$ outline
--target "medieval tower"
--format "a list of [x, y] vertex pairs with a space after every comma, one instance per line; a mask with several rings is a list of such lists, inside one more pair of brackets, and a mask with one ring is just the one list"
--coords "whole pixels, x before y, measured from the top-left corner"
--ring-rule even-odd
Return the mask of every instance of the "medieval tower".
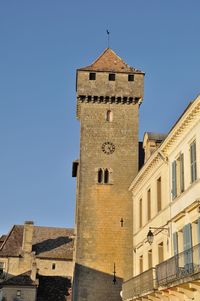
[[77, 176], [76, 211], [76, 235], [75, 266], [73, 290], [73, 301], [114, 301], [121, 300], [120, 295], [122, 280], [132, 276], [132, 259], [133, 255], [132, 240], [132, 222], [133, 224], [131, 194], [128, 190], [131, 181], [138, 171], [138, 112], [143, 96], [143, 87], [144, 73], [129, 66], [108, 47], [91, 65], [77, 70], [77, 81], [76, 85], [77, 97], [77, 117], [80, 121], [80, 160], [73, 162], [73, 176]]

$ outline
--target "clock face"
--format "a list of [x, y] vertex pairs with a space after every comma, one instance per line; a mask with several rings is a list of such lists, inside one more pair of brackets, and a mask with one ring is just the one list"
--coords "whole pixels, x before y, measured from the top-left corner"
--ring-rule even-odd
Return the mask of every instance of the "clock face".
[[106, 154], [108, 155], [113, 153], [115, 150], [115, 145], [111, 142], [106, 142], [102, 144], [102, 151]]

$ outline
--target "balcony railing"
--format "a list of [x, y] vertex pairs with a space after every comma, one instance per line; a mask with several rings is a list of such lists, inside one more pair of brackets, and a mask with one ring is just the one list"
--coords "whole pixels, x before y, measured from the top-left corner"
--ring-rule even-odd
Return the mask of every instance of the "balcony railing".
[[155, 268], [152, 268], [128, 280], [123, 283], [123, 300], [131, 299], [132, 298], [133, 299], [139, 296], [141, 296], [153, 291], [156, 287], [155, 276]]
[[175, 281], [195, 274], [200, 272], [200, 244], [197, 245], [183, 252], [178, 254], [163, 262], [156, 266], [156, 275], [158, 286], [164, 286]]

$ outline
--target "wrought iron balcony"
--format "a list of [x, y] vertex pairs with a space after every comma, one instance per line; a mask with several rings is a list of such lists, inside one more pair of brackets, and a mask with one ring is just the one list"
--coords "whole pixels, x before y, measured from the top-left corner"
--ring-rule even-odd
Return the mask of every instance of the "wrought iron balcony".
[[123, 300], [127, 300], [136, 298], [140, 296], [143, 296], [148, 293], [153, 292], [156, 287], [155, 272], [155, 268], [152, 268], [148, 270], [124, 282], [123, 285], [122, 292], [123, 290]]
[[200, 273], [200, 244], [197, 245], [183, 252], [178, 254], [163, 262], [156, 266], [156, 273], [158, 286], [165, 286], [178, 280], [182, 279], [186, 277], [196, 275], [194, 274]]

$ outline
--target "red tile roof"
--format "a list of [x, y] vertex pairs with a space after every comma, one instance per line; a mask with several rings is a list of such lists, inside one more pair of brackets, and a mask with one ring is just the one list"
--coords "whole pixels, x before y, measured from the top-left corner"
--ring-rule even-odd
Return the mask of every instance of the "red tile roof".
[[103, 52], [91, 65], [78, 69], [78, 70], [87, 71], [100, 71], [111, 72], [130, 73], [143, 73], [143, 72], [130, 66], [123, 61], [112, 49], [108, 48], [106, 48]]
[[[48, 227], [44, 227], [34, 226], [33, 240], [32, 247], [32, 251], [36, 251], [36, 257], [44, 258], [48, 258], [63, 259], [72, 260], [73, 256], [73, 229], [61, 228]], [[14, 225], [3, 244], [0, 248], [0, 257], [16, 257], [20, 256], [21, 252], [23, 237], [23, 233], [24, 225]]]

